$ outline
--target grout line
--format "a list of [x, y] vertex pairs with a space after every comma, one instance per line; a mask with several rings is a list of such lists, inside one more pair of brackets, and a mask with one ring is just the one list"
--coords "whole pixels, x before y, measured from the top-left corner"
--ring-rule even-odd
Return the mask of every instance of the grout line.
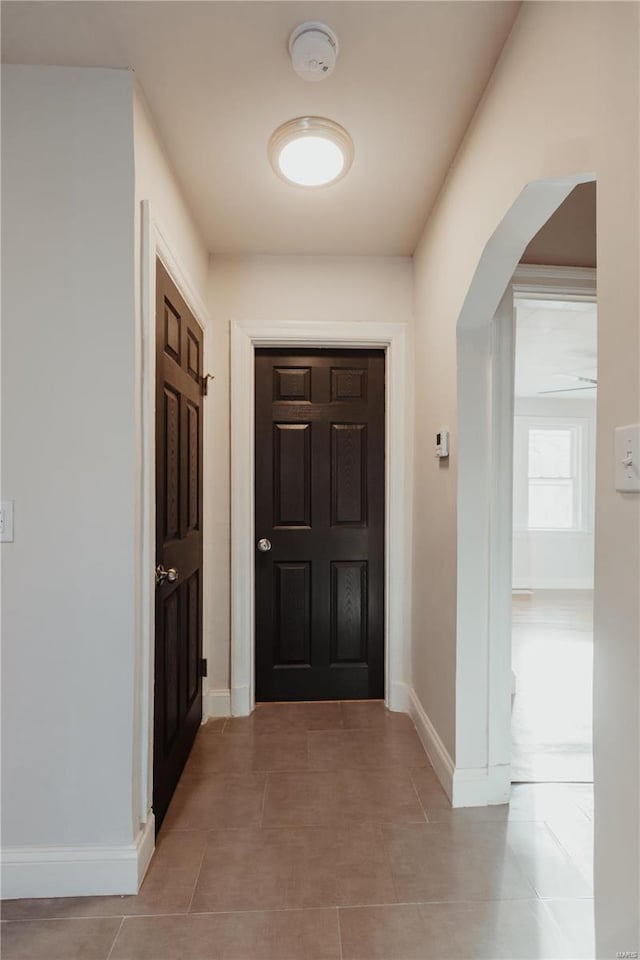
[[[335, 819], [297, 822], [277, 822], [265, 826], [261, 823], [247, 823], [236, 825], [226, 825], [211, 827], [180, 827], [170, 828], [165, 831], [166, 836], [182, 833], [224, 833], [245, 831], [262, 827], [267, 830], [316, 829], [322, 828], [331, 829], [340, 827], [345, 829], [366, 824], [385, 826], [412, 826], [425, 825], [425, 819], [400, 820], [388, 819], [379, 819], [372, 816], [358, 819], [339, 820]], [[428, 821], [432, 824], [446, 824], [450, 821]], [[476, 821], [480, 823], [495, 822], [497, 821]], [[263, 811], [264, 809], [265, 795], [263, 795]]]
[[266, 801], [266, 797], [267, 789], [270, 773], [266, 772], [265, 780], [264, 784], [261, 810], [260, 819], [260, 828], [264, 828], [264, 813]]
[[[569, 956], [573, 952], [571, 949], [571, 943], [573, 939], [568, 930], [565, 929], [559, 918], [556, 917], [553, 911], [546, 906], [543, 906], [542, 908], [550, 922], [555, 929], [559, 939], [566, 949], [568, 948], [570, 952], [568, 954]], [[531, 912], [535, 915], [535, 909], [531, 907]], [[544, 901], [538, 900], [539, 903], [544, 904]]]
[[[252, 776], [258, 774], [299, 774], [309, 772], [332, 772], [332, 768], [315, 769], [310, 771], [308, 767], [301, 767], [276, 768], [274, 769], [248, 768], [243, 770], [231, 770], [222, 768], [213, 770], [207, 773], [200, 772], [196, 773], [183, 772], [180, 782], [184, 781], [187, 782], [224, 777], [243, 777]], [[373, 769], [398, 769], [396, 768], [361, 768], [366, 770]]]
[[[583, 870], [571, 851], [554, 830], [550, 822], [546, 821], [535, 821], [543, 824], [564, 855], [571, 867], [577, 871], [587, 884], [593, 891], [594, 885], [594, 870]], [[592, 846], [593, 844], [593, 829], [591, 829]], [[540, 897], [540, 899], [549, 899]]]
[[395, 896], [395, 903], [398, 903], [400, 899], [398, 893], [389, 847], [382, 823], [378, 823], [381, 845], [391, 880], [393, 889]]
[[426, 821], [428, 823], [430, 822], [428, 817], [426, 808], [422, 802], [417, 788], [412, 774], [412, 767], [406, 767], [407, 771], [415, 794]]
[[[104, 919], [120, 919], [123, 921], [127, 919], [127, 915], [117, 914], [94, 914], [58, 916], [36, 915], [38, 916], [4, 919], [0, 921], [0, 928], [4, 925], [20, 923], [28, 924], [38, 922], [85, 921], [94, 921]], [[147, 917], [153, 915], [143, 915]], [[134, 896], [132, 895], [122, 895], [125, 896]]]
[[[474, 905], [478, 906], [488, 903], [498, 903], [515, 904], [526, 903], [531, 904], [563, 902], [593, 902], [592, 898], [586, 897], [569, 899], [565, 898], [555, 898], [542, 901], [534, 896], [525, 898], [513, 899], [488, 898], [474, 900], [466, 899], [435, 899], [429, 900], [421, 899], [397, 901], [384, 901], [344, 904], [338, 905], [329, 903], [315, 906], [301, 906], [269, 908], [253, 907], [242, 910], [234, 909], [202, 911], [196, 911], [188, 915], [192, 917], [201, 916], [242, 915], [272, 913], [289, 913], [313, 911], [325, 911], [333, 909], [340, 911], [347, 910], [359, 910], [371, 908], [380, 909], [395, 907], [422, 905], [444, 905], [452, 907]], [[182, 914], [168, 913], [170, 914], [143, 915], [161, 917], [174, 916], [178, 918], [186, 916]], [[136, 919], [136, 916], [124, 918], [125, 919]]]
[[121, 919], [120, 930], [125, 920], [154, 919], [173, 917], [177, 919], [200, 916], [236, 915], [260, 913], [285, 913], [305, 911], [325, 911], [330, 909], [347, 910], [396, 907], [403, 906], [444, 904], [449, 906], [476, 905], [487, 903], [527, 903], [531, 904], [575, 903], [593, 903], [594, 898], [590, 896], [574, 897], [562, 897], [542, 898], [537, 896], [517, 899], [501, 898], [487, 898], [480, 900], [463, 899], [459, 900], [451, 899], [388, 901], [342, 904], [326, 904], [317, 906], [265, 908], [255, 907], [242, 910], [205, 910], [189, 913], [170, 911], [166, 913], [142, 913], [123, 916], [95, 915], [55, 917], [40, 916], [26, 919], [3, 920], [0, 926], [15, 923], [27, 924], [36, 922], [89, 921], [112, 919]]
[[122, 917], [121, 922], [115, 935], [108, 954], [107, 955], [106, 960], [107, 960], [111, 957], [117, 940], [124, 924], [125, 918], [126, 917]]
[[339, 906], [336, 907], [338, 930], [338, 940], [339, 952], [340, 960], [343, 960], [343, 953], [342, 934], [341, 929], [340, 910]]
[[[429, 900], [421, 899], [397, 901], [383, 901], [334, 905], [336, 904], [325, 904], [316, 906], [267, 908], [253, 907], [243, 910], [218, 910], [193, 912], [190, 916], [210, 916], [265, 913], [289, 913], [313, 911], [326, 911], [332, 909], [340, 911], [370, 909], [384, 909], [392, 907], [402, 907], [420, 905], [445, 905], [450, 907], [477, 906], [488, 903], [498, 903], [515, 904], [526, 903], [531, 904], [563, 902], [593, 902], [592, 898], [587, 897], [577, 898], [557, 898], [542, 900], [535, 897], [514, 899], [487, 898], [475, 900], [465, 899], [435, 899]], [[181, 914], [165, 914], [156, 916], [185, 916]]]
[[191, 912], [191, 908], [200, 876], [210, 838], [210, 831], [209, 831], [203, 847], [202, 854], [193, 887], [192, 892], [186, 912], [187, 916]]

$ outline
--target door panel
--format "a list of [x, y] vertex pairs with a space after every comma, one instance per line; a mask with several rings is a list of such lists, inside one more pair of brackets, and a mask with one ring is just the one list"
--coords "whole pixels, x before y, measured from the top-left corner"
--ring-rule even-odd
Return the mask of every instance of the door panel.
[[331, 428], [331, 474], [332, 496], [332, 525], [366, 525], [366, 504], [367, 482], [366, 470], [367, 460], [367, 429], [365, 424], [340, 424], [332, 423]]
[[310, 527], [311, 478], [310, 467], [311, 445], [311, 428], [309, 424], [277, 424], [273, 425], [274, 500], [274, 526], [280, 527], [287, 526]]
[[274, 652], [274, 666], [279, 667], [291, 665], [310, 665], [310, 637], [311, 633], [310, 614], [311, 605], [310, 600], [310, 563], [281, 563], [275, 562], [274, 567], [276, 594], [275, 620], [274, 631], [276, 642], [276, 648]]
[[384, 354], [380, 351], [319, 351], [257, 350], [256, 359], [256, 537], [272, 541], [269, 552], [256, 552], [256, 696], [258, 700], [291, 700], [383, 697], [384, 685]]
[[367, 561], [357, 561], [355, 562], [332, 562], [331, 567], [331, 611], [332, 663], [358, 663], [366, 665], [367, 657]]
[[166, 570], [175, 569], [178, 575], [175, 582], [163, 581], [156, 586], [155, 685], [154, 692], [154, 763], [153, 804], [157, 829], [161, 823], [191, 748], [202, 714], [201, 666], [202, 650], [202, 387], [202, 331], [161, 263], [156, 263], [156, 563]]

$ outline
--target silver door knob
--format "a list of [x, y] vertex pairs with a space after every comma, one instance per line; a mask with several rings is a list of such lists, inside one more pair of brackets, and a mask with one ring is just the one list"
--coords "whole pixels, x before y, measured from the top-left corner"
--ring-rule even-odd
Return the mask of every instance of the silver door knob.
[[271, 550], [272, 546], [270, 540], [266, 538], [263, 538], [258, 541], [257, 546], [258, 551], [263, 552], [267, 552]]
[[167, 571], [161, 563], [156, 569], [156, 585], [159, 585], [165, 582], [173, 583], [177, 581], [178, 577], [178, 571], [174, 568], [169, 568]]

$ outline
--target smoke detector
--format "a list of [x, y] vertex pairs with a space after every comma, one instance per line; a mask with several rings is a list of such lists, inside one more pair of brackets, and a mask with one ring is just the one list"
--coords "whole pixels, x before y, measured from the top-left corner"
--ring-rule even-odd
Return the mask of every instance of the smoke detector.
[[294, 29], [289, 40], [289, 51], [295, 72], [303, 79], [307, 81], [316, 82], [324, 79], [330, 75], [334, 68], [338, 53], [338, 43], [337, 36], [331, 28], [321, 22], [309, 21], [303, 23]]

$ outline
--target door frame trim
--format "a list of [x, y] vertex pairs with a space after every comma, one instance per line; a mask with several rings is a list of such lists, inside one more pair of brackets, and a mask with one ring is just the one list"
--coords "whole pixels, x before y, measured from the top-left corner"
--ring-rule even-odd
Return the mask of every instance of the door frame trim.
[[[136, 338], [136, 361], [137, 381], [142, 386], [136, 398], [136, 420], [139, 425], [137, 454], [140, 480], [138, 490], [136, 544], [137, 561], [136, 566], [137, 581], [135, 585], [137, 646], [135, 690], [137, 695], [136, 714], [139, 736], [135, 738], [136, 757], [133, 770], [138, 771], [134, 801], [141, 824], [152, 818], [155, 648], [155, 562], [156, 544], [155, 529], [156, 507], [155, 454], [156, 354], [156, 258], [160, 259], [203, 331], [203, 354], [206, 358], [207, 331], [211, 326], [211, 319], [206, 306], [176, 253], [176, 247], [156, 216], [151, 200], [142, 200], [140, 207], [140, 318]], [[203, 516], [203, 545], [206, 541], [206, 522]], [[206, 575], [205, 559], [203, 555], [203, 583]], [[203, 461], [203, 484], [205, 465]]]
[[233, 716], [248, 716], [255, 707], [255, 552], [254, 407], [255, 385], [254, 360], [256, 347], [284, 347], [354, 349], [378, 348], [385, 351], [385, 702], [391, 710], [407, 710], [409, 702], [409, 648], [410, 558], [410, 508], [407, 427], [406, 325], [401, 323], [357, 322], [283, 322], [276, 324], [231, 320], [231, 711]]

